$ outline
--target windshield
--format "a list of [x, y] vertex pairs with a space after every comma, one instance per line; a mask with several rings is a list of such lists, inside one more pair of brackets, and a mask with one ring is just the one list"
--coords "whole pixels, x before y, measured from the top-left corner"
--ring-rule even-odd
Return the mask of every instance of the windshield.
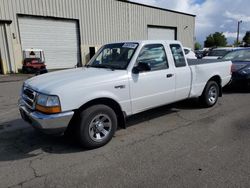
[[36, 59], [40, 58], [41, 60], [41, 52], [39, 51], [25, 51], [23, 52], [24, 54], [24, 58], [31, 58], [32, 60], [32, 58]]
[[208, 56], [217, 56], [221, 57], [225, 55], [229, 52], [231, 51], [227, 50], [223, 49], [225, 50], [220, 49], [222, 50], [216, 49], [212, 50], [208, 53]]
[[135, 51], [138, 46], [138, 43], [118, 43], [114, 44], [108, 44], [102, 47], [98, 54], [94, 56], [94, 57], [87, 66], [88, 67], [104, 68], [119, 69], [126, 69]]
[[222, 59], [226, 60], [241, 61], [250, 61], [250, 49], [246, 50], [239, 50], [231, 52], [225, 55]]

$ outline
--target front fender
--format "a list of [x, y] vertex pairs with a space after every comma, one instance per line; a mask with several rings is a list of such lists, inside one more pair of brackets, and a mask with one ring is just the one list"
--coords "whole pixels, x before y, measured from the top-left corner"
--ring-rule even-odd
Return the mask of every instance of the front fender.
[[66, 111], [78, 109], [83, 105], [89, 102], [90, 101], [101, 98], [106, 98], [111, 99], [117, 102], [120, 106], [122, 110], [128, 114], [132, 113], [131, 112], [131, 106], [129, 94], [129, 89], [127, 84], [125, 88], [121, 89], [109, 86], [108, 89], [97, 90], [96, 88], [85, 88], [84, 91], [82, 90], [75, 92], [66, 91], [60, 94], [60, 99], [62, 110], [62, 111]]

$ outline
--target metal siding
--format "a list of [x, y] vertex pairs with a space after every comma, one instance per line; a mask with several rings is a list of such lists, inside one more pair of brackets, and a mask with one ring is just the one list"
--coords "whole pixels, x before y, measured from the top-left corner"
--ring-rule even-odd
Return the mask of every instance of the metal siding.
[[8, 48], [13, 46], [9, 43], [8, 36], [6, 28], [9, 27], [4, 24], [0, 24], [0, 50], [4, 72], [5, 71], [9, 73], [13, 71], [14, 72], [13, 62], [12, 64], [11, 60], [13, 60], [12, 57], [10, 57], [12, 50], [8, 50], [10, 49]]
[[6, 35], [8, 50], [9, 56], [11, 67], [11, 72], [16, 72], [17, 70], [15, 62], [14, 49], [12, 37], [12, 34], [11, 29], [9, 25], [6, 25]]
[[[17, 14], [33, 15], [63, 18], [67, 18], [79, 20], [80, 32], [81, 40], [80, 38], [81, 45], [87, 46], [90, 45], [100, 45], [104, 43], [115, 41], [128, 40], [147, 39], [147, 25], [153, 25], [173, 27], [177, 27], [177, 39], [181, 41], [186, 46], [193, 47], [194, 39], [194, 23], [195, 19], [193, 16], [185, 15], [177, 13], [138, 5], [114, 0], [0, 0], [0, 19], [13, 21], [10, 27], [11, 32], [17, 36], [17, 39], [13, 39], [15, 44], [20, 45], [19, 32], [17, 20]], [[188, 30], [184, 30], [185, 25], [189, 26]]]
[[4, 7], [3, 0], [0, 0], [0, 18], [3, 19], [5, 14], [4, 11]]
[[[7, 47], [5, 46], [7, 45], [6, 38], [5, 29], [3, 24], [0, 24], [0, 54], [2, 66], [1, 64], [0, 67], [1, 65], [3, 69], [4, 69], [8, 68], [6, 66], [7, 63], [7, 65], [9, 64], [8, 51]], [[1, 70], [4, 71], [8, 71], [9, 73], [9, 70]]]
[[[178, 39], [181, 39], [183, 43], [187, 43], [189, 47], [193, 41], [193, 35], [194, 31], [193, 24], [194, 17], [171, 12], [156, 9], [128, 3], [112, 0], [86, 0], [82, 1], [76, 0], [32, 0], [0, 0], [2, 6], [0, 6], [1, 11], [0, 18], [3, 19], [9, 19], [13, 20], [13, 24], [17, 25], [15, 15], [19, 13], [23, 14], [47, 16], [80, 19], [81, 35], [81, 43], [87, 45], [97, 45], [112, 41], [134, 39], [147, 39], [147, 25], [152, 25], [171, 26], [178, 27]], [[181, 29], [186, 23], [191, 29], [188, 34]], [[18, 32], [16, 27], [14, 32]]]

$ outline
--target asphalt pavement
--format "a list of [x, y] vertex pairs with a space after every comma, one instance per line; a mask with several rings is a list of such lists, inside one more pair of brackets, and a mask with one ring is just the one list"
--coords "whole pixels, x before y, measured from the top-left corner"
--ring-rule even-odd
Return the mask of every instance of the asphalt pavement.
[[48, 136], [37, 132], [21, 119], [17, 107], [17, 102], [24, 77], [18, 77], [14, 79], [9, 77], [0, 77], [0, 187], [92, 187], [100, 187], [104, 188], [117, 187], [210, 187], [250, 187], [250, 93], [239, 91], [226, 91], [215, 107], [203, 109], [196, 100], [189, 100], [158, 108], [139, 114], [128, 119], [128, 128], [118, 130], [115, 136], [109, 144], [101, 148], [93, 150], [84, 150], [71, 138]]

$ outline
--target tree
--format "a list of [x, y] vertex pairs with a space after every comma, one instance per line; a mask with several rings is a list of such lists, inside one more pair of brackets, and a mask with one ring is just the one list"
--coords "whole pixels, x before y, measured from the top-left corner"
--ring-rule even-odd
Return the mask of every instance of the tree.
[[193, 49], [197, 50], [201, 49], [201, 44], [197, 42], [195, 44], [195, 48]]
[[213, 37], [211, 33], [208, 37], [207, 35], [206, 41], [205, 39], [204, 46], [207, 47], [211, 47], [215, 46], [214, 38]]
[[244, 37], [243, 36], [243, 40], [246, 44], [250, 44], [250, 31], [247, 31]]
[[223, 47], [227, 45], [227, 40], [224, 34], [219, 32], [215, 32], [215, 33], [209, 35], [204, 42], [204, 46], [207, 47], [215, 47], [219, 46]]

